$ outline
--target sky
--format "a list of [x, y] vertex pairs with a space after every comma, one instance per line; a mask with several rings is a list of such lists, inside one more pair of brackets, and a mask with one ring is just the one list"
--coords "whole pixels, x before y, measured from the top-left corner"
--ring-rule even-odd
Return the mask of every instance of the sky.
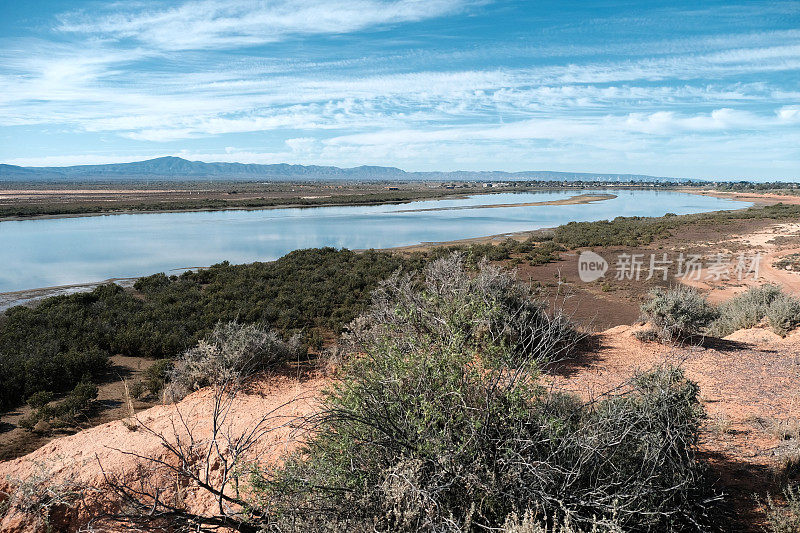
[[124, 162], [171, 155], [193, 160], [336, 165], [344, 167], [367, 165], [395, 166], [411, 171], [446, 170], [543, 170], [622, 173], [714, 179], [800, 180], [800, 1], [672, 1], [311, 0], [126, 0], [110, 1], [0, 0], [0, 162], [28, 167]]

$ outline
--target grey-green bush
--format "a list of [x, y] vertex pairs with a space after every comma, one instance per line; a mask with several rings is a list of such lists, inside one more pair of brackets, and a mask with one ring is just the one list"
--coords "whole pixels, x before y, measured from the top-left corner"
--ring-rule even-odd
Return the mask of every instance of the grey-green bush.
[[717, 312], [714, 307], [707, 303], [705, 297], [692, 288], [679, 285], [668, 289], [657, 288], [651, 291], [648, 299], [641, 307], [643, 317], [651, 322], [659, 331], [664, 340], [685, 340], [703, 334], [708, 326], [717, 318]]
[[800, 485], [789, 485], [784, 489], [785, 505], [780, 505], [770, 498], [766, 501], [768, 526], [771, 533], [797, 533], [800, 529]]
[[[632, 380], [627, 391], [585, 405], [577, 396], [547, 391], [539, 385], [536, 361], [557, 358], [565, 339], [536, 334], [542, 327], [523, 326], [532, 316], [541, 321], [541, 308], [524, 305], [511, 278], [484, 266], [476, 278], [464, 275], [457, 256], [431, 266], [421, 284], [395, 277], [378, 292], [373, 309], [356, 324], [350, 341], [358, 352], [347, 358], [336, 382], [323, 396], [320, 413], [306, 421], [310, 437], [303, 447], [276, 469], [256, 472], [251, 479], [258, 500], [253, 507], [268, 510], [270, 527], [277, 531], [324, 531], [461, 532], [551, 525], [564, 519], [578, 530], [673, 531], [699, 529], [705, 524], [706, 487], [701, 465], [694, 456], [703, 411], [698, 402], [698, 388], [676, 368], [657, 368]], [[527, 517], [522, 523], [509, 522], [517, 512]], [[493, 322], [500, 315], [512, 325]]]
[[467, 274], [463, 255], [456, 253], [431, 262], [424, 270], [422, 280], [397, 273], [381, 284], [374, 293], [371, 308], [351, 324], [347, 335], [350, 351], [359, 351], [380, 339], [391, 337], [402, 343], [422, 338], [431, 343], [458, 345], [481, 352], [484, 361], [515, 365], [555, 361], [567, 357], [580, 337], [570, 320], [559, 310], [548, 313], [543, 303], [537, 300], [529, 287], [518, 282], [513, 274], [485, 261], [479, 262], [477, 275]]
[[189, 349], [176, 359], [171, 369], [167, 370], [168, 382], [165, 392], [167, 398], [174, 401], [202, 387], [217, 384], [238, 382], [285, 361], [294, 360], [301, 355], [302, 350], [298, 335], [285, 342], [276, 332], [254, 324], [244, 325], [232, 322], [218, 324], [208, 338], [202, 340], [194, 347]]
[[703, 502], [707, 500], [703, 470], [694, 455], [702, 412], [697, 399], [698, 389], [676, 369], [658, 369], [634, 379], [629, 392], [585, 407], [575, 396], [546, 394], [535, 386], [529, 373], [491, 371], [476, 362], [472, 353], [431, 345], [410, 354], [391, 341], [346, 365], [344, 379], [325, 395], [322, 413], [314, 420], [312, 440], [277, 471], [259, 473], [254, 486], [275, 514], [276, 530], [290, 530], [297, 519], [313, 530], [324, 530], [323, 524], [368, 524], [374, 531], [419, 532], [481, 531], [502, 526], [513, 511], [530, 509], [541, 523], [562, 512], [579, 528], [620, 525], [624, 531], [674, 531], [702, 529], [707, 519]]
[[751, 328], [759, 324], [766, 318], [770, 326], [777, 334], [784, 335], [800, 325], [800, 300], [784, 294], [779, 286], [772, 284], [766, 284], [750, 288], [719, 306], [719, 316], [710, 329], [711, 333], [720, 336], [726, 336], [740, 329]]
[[766, 315], [770, 326], [775, 333], [784, 336], [800, 326], [800, 299], [794, 298], [785, 294], [782, 294], [773, 300], [768, 309]]

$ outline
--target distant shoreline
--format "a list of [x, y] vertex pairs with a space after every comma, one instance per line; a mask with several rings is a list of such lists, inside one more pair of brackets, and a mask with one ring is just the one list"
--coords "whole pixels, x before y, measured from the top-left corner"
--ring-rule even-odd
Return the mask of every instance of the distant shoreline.
[[794, 205], [800, 205], [800, 195], [786, 195], [767, 193], [757, 193], [729, 191], [719, 191], [711, 189], [679, 188], [674, 189], [680, 192], [685, 192], [691, 194], [702, 196], [707, 196], [724, 199], [739, 201], [748, 201], [758, 205], [773, 205], [779, 203]]
[[[47, 297], [80, 292], [87, 292], [103, 284], [120, 282], [124, 286], [131, 286], [140, 277], [125, 277], [123, 278], [111, 278], [96, 282], [76, 283], [59, 286], [25, 289], [16, 291], [0, 292], [0, 313], [14, 306], [37, 302]], [[497, 242], [510, 238], [523, 240], [531, 235], [545, 233], [555, 228], [551, 227], [452, 240], [448, 241], [422, 242], [416, 244], [378, 249], [384, 251], [409, 252], [425, 250], [433, 247], [491, 243]], [[488, 205], [480, 206], [464, 206], [464, 209], [501, 207], [562, 205], [573, 205], [586, 204], [616, 198], [614, 194], [578, 194], [565, 199], [528, 203]], [[674, 189], [692, 194], [716, 196], [733, 200], [748, 201], [744, 198], [735, 197], [738, 193], [720, 193], [716, 191], [705, 190], [699, 191]], [[742, 194], [750, 198], [762, 198], [762, 204], [778, 203], [768, 195]], [[173, 269], [179, 271], [207, 268], [208, 267], [186, 267]], [[410, 212], [449, 209], [453, 208], [432, 208], [421, 210], [409, 210]], [[240, 209], [200, 209], [196, 211], [242, 210]], [[249, 208], [245, 210], [285, 208], [287, 206], [266, 208]], [[103, 214], [73, 215], [71, 216], [99, 216]], [[43, 218], [62, 218], [59, 214]], [[800, 203], [800, 197], [796, 197], [797, 202], [790, 203]], [[138, 213], [150, 213], [154, 211], [135, 212]], [[183, 212], [186, 210], [168, 211], [171, 212]], [[464, 195], [446, 196], [452, 198]], [[21, 220], [28, 220], [27, 216]], [[395, 204], [401, 202], [390, 202]]]
[[[67, 211], [72, 203], [62, 203], [66, 212], [58, 212], [24, 215], [0, 215], [0, 222], [13, 221], [42, 220], [83, 217], [141, 214], [181, 213], [188, 212], [248, 211], [299, 208], [396, 205], [418, 201], [449, 199], [462, 199], [469, 196], [508, 193], [531, 193], [560, 191], [577, 193], [583, 190], [595, 190], [610, 189], [631, 190], [650, 189], [645, 187], [599, 185], [595, 187], [588, 186], [579, 188], [561, 186], [524, 188], [504, 187], [486, 189], [452, 190], [438, 190], [434, 191], [413, 189], [396, 191], [372, 191], [361, 198], [351, 195], [340, 196], [330, 195], [286, 198], [286, 202], [281, 202], [279, 198], [244, 198], [240, 201], [264, 200], [264, 205], [244, 205], [206, 206], [169, 207], [159, 208], [154, 204], [152, 209], [123, 205], [116, 209], [110, 206], [105, 209], [74, 212]], [[390, 198], [374, 197], [383, 194], [399, 194], [400, 197]], [[191, 198], [174, 200], [180, 202], [194, 200]], [[660, 190], [678, 190], [672, 187], [665, 187]], [[51, 208], [56, 211], [60, 208], [56, 205]], [[9, 207], [3, 204], [0, 208]]]
[[405, 213], [438, 211], [495, 208], [524, 207], [554, 205], [570, 205], [585, 204], [617, 198], [617, 195], [611, 194], [584, 194], [570, 197], [565, 199], [536, 202], [517, 203], [463, 206], [442, 207], [402, 210], [397, 212]]

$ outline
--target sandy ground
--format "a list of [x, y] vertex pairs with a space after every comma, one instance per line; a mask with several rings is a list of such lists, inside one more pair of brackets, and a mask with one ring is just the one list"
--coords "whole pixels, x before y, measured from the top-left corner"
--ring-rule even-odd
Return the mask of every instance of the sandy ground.
[[795, 205], [800, 205], [800, 195], [791, 195], [750, 193], [736, 192], [727, 192], [712, 190], [700, 190], [692, 188], [680, 188], [681, 192], [689, 192], [689, 193], [728, 199], [747, 201], [762, 205], [772, 205], [777, 203], [781, 203]]
[[574, 196], [564, 199], [547, 201], [520, 203], [494, 204], [486, 204], [466, 206], [445, 207], [441, 207], [418, 209], [413, 209], [396, 211], [402, 213], [419, 212], [476, 209], [519, 207], [544, 206], [575, 205], [585, 204], [612, 199], [618, 196], [611, 194], [599, 194], [595, 195], [587, 194]]
[[[107, 423], [51, 442], [27, 456], [0, 464], [0, 491], [11, 492], [20, 479], [41, 487], [62, 487], [80, 491], [80, 499], [71, 507], [55, 507], [48, 518], [58, 531], [76, 531], [111, 507], [114, 500], [105, 488], [105, 477], [120, 476], [135, 484], [155, 470], [154, 464], [138, 458], [146, 457], [168, 461], [175, 459], [165, 449], [164, 444], [156, 435], [163, 435], [168, 443], [187, 442], [190, 434], [204, 451], [212, 432], [211, 422], [214, 400], [212, 389], [204, 389], [189, 396], [176, 405], [161, 405], [137, 413], [136, 418]], [[295, 432], [288, 424], [299, 417], [313, 413], [320, 390], [326, 381], [318, 376], [307, 377], [274, 375], [253, 383], [235, 399], [228, 418], [222, 423], [222, 432], [235, 439], [250, 432], [262, 417], [269, 416], [268, 426], [276, 429], [263, 435], [245, 457], [246, 461], [267, 464], [296, 446]], [[0, 529], [4, 532], [36, 532], [45, 530], [43, 518], [38, 512], [26, 512], [16, 505], [0, 520]], [[195, 512], [209, 512], [214, 503], [207, 493], [194, 487], [187, 487], [180, 495]], [[99, 521], [93, 531], [122, 531], [120, 527], [106, 527]], [[162, 480], [165, 493], [175, 492], [174, 481]], [[223, 450], [227, 448], [227, 440], [220, 439]], [[199, 458], [196, 467], [205, 468]], [[219, 467], [211, 465], [212, 472]]]
[[729, 279], [708, 279], [708, 273], [701, 270], [700, 279], [682, 277], [681, 282], [706, 292], [709, 301], [716, 303], [726, 300], [750, 287], [766, 283], [774, 283], [780, 285], [786, 292], [800, 297], [800, 272], [786, 270], [775, 267], [775, 263], [783, 257], [800, 252], [800, 222], [770, 224], [755, 231], [706, 243], [706, 249], [730, 255], [733, 262], [737, 254], [744, 252], [748, 258], [760, 254], [758, 277], [746, 276], [741, 280], [733, 276]]
[[618, 326], [599, 335], [599, 349], [561, 367], [551, 379], [555, 386], [576, 392], [586, 398], [598, 396], [624, 383], [634, 372], [662, 364], [681, 365], [688, 377], [699, 384], [702, 403], [708, 414], [701, 441], [701, 453], [715, 467], [712, 473], [720, 489], [727, 493], [732, 522], [731, 531], [762, 531], [763, 514], [752, 496], [764, 495], [773, 488], [786, 458], [800, 452], [800, 388], [800, 330], [783, 339], [765, 329], [742, 330], [723, 340], [696, 347], [674, 347], [642, 342], [633, 337], [637, 326]]

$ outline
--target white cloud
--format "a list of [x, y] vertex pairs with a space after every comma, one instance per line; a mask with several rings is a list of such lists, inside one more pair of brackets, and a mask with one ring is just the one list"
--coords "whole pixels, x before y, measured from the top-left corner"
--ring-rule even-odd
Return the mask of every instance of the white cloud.
[[301, 138], [293, 138], [285, 140], [285, 143], [290, 149], [293, 153], [308, 153], [312, 151], [317, 143], [316, 139], [309, 137], [303, 137]]
[[343, 145], [368, 146], [398, 144], [455, 142], [489, 140], [494, 141], [530, 140], [534, 139], [558, 141], [569, 140], [587, 144], [602, 145], [611, 141], [630, 140], [644, 135], [656, 137], [670, 136], [680, 133], [696, 133], [719, 132], [728, 130], [771, 129], [786, 119], [770, 115], [763, 116], [724, 108], [709, 113], [685, 116], [670, 112], [657, 112], [649, 114], [635, 113], [624, 115], [586, 116], [571, 118], [541, 118], [496, 125], [489, 124], [433, 129], [423, 131], [411, 129], [374, 131], [367, 133], [338, 136], [325, 141], [325, 145]]
[[254, 45], [277, 41], [296, 35], [352, 33], [370, 27], [429, 19], [460, 11], [469, 4], [462, 0], [231, 0], [194, 0], [169, 9], [148, 8], [123, 10], [101, 17], [80, 12], [63, 14], [57, 29], [63, 32], [95, 35], [112, 39], [132, 39], [161, 50], [213, 49]]

